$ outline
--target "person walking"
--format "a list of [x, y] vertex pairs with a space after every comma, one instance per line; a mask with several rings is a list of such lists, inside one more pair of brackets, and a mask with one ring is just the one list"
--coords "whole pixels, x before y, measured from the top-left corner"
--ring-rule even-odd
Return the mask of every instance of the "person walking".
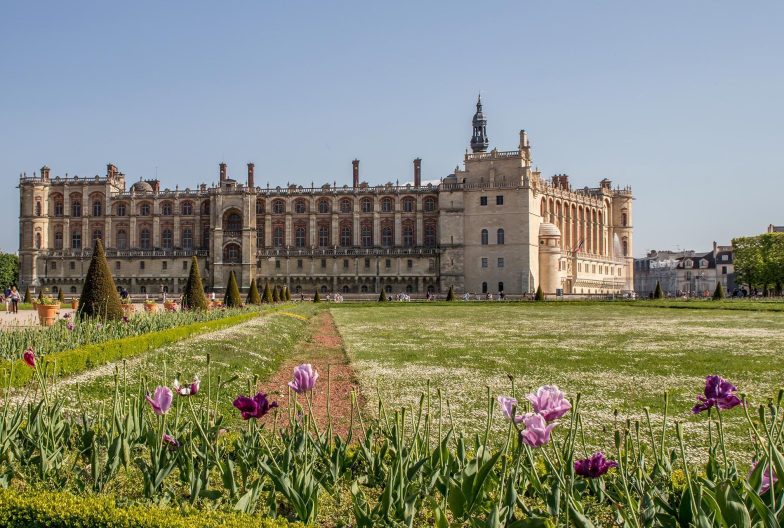
[[20, 299], [20, 295], [18, 291], [15, 286], [12, 286], [10, 295], [11, 305], [11, 313], [18, 314], [18, 306]]

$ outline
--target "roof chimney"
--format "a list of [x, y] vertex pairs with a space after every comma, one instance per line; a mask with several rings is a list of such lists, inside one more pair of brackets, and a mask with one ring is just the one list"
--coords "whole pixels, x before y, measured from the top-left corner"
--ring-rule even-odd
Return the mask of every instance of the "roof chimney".
[[421, 158], [417, 158], [413, 160], [414, 168], [414, 187], [419, 188], [421, 185]]
[[50, 176], [50, 169], [48, 166], [44, 165], [40, 170], [42, 179], [45, 180], [49, 180]]
[[220, 167], [219, 174], [220, 179], [220, 183], [223, 183], [227, 178], [227, 167], [226, 163], [222, 162], [219, 166]]
[[247, 166], [247, 184], [249, 188], [254, 189], [255, 189], [254, 176], [254, 167], [255, 167], [254, 163], [248, 163]]
[[358, 189], [359, 185], [359, 160], [355, 158], [352, 162], [353, 170], [353, 187]]

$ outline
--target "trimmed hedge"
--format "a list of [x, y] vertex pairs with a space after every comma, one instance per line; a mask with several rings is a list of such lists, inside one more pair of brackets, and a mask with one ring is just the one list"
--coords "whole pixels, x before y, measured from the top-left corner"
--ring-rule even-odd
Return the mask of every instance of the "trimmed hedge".
[[126, 507], [118, 507], [114, 499], [108, 496], [91, 496], [81, 497], [65, 492], [36, 491], [23, 493], [11, 490], [1, 490], [0, 495], [0, 526], [8, 528], [80, 528], [88, 526], [94, 528], [193, 528], [198, 527], [211, 528], [215, 527], [236, 528], [256, 527], [261, 528], [286, 528], [303, 527], [301, 523], [291, 523], [283, 519], [269, 519], [247, 514], [203, 509], [163, 507], [148, 505], [133, 505]]
[[[59, 377], [75, 374], [99, 365], [135, 356], [139, 354], [195, 335], [222, 329], [244, 322], [260, 315], [263, 312], [253, 311], [244, 314], [207, 321], [198, 322], [155, 332], [83, 346], [78, 348], [46, 355], [41, 359], [46, 363], [55, 363]], [[32, 379], [34, 372], [26, 365], [22, 359], [14, 360], [14, 374], [11, 387], [22, 387]], [[0, 382], [4, 382], [11, 367], [12, 361], [0, 361]]]

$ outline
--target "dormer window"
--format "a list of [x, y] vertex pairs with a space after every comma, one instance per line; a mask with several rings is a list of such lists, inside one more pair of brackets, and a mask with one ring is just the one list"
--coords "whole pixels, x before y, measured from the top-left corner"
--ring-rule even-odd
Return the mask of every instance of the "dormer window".
[[693, 266], [693, 262], [691, 259], [687, 259], [684, 263], [684, 267], [688, 268], [692, 268]]

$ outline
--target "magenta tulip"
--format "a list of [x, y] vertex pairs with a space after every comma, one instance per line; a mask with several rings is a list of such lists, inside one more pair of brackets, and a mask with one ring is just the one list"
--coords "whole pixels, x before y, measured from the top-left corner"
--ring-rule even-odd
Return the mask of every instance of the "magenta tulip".
[[535, 393], [527, 394], [527, 399], [531, 402], [534, 412], [543, 416], [546, 421], [551, 422], [561, 417], [569, 411], [572, 407], [570, 403], [565, 397], [564, 393], [555, 385], [548, 385], [540, 387]]
[[200, 379], [197, 375], [190, 384], [181, 385], [178, 379], [175, 379], [173, 385], [174, 390], [178, 395], [183, 396], [192, 396], [197, 394], [199, 390], [200, 384]]
[[313, 390], [314, 387], [319, 375], [317, 371], [313, 369], [311, 364], [302, 364], [294, 368], [294, 379], [287, 384], [297, 393], [300, 394]]
[[587, 458], [575, 461], [574, 466], [575, 472], [579, 475], [586, 478], [597, 478], [607, 473], [610, 468], [618, 466], [617, 462], [605, 458], [604, 453], [600, 451]]
[[34, 351], [32, 347], [26, 349], [23, 355], [23, 359], [26, 364], [32, 368], [35, 368], [36, 362], [36, 356]]
[[148, 392], [145, 398], [152, 408], [156, 415], [161, 415], [166, 414], [171, 407], [173, 398], [173, 393], [168, 387], [158, 386], [155, 390], [151, 398]]
[[520, 415], [515, 416], [514, 413], [517, 408], [518, 402], [515, 398], [510, 397], [506, 396], [498, 396], [497, 399], [502, 413], [507, 420], [512, 420], [516, 423], [520, 423], [524, 418]]
[[738, 390], [734, 385], [717, 375], [706, 376], [706, 383], [704, 391], [704, 395], [697, 395], [699, 403], [693, 407], [692, 412], [696, 414], [709, 409], [714, 406], [723, 410], [730, 409], [740, 404], [741, 400], [733, 393]]
[[168, 434], [164, 434], [162, 438], [163, 438], [163, 442], [169, 445], [174, 448], [176, 448], [180, 447], [180, 444], [175, 438]]
[[234, 400], [233, 404], [241, 413], [243, 419], [248, 420], [252, 418], [258, 419], [264, 416], [273, 408], [278, 407], [277, 402], [269, 402], [266, 393], [260, 392], [253, 397], [239, 396]]
[[[772, 482], [774, 483], [777, 482], [778, 478], [774, 470], [773, 474], [773, 478], [771, 483], [771, 474], [770, 467], [766, 466], [762, 473], [761, 482], [759, 493], [761, 495], [765, 493], [770, 490]], [[755, 462], [750, 469], [749, 474], [749, 478], [754, 471], [759, 463], [760, 462]]]
[[548, 425], [545, 419], [541, 414], [533, 413], [528, 413], [523, 417], [523, 421], [525, 428], [520, 434], [521, 440], [532, 447], [539, 447], [547, 444], [550, 440], [550, 434], [552, 430], [557, 424], [553, 423]]

